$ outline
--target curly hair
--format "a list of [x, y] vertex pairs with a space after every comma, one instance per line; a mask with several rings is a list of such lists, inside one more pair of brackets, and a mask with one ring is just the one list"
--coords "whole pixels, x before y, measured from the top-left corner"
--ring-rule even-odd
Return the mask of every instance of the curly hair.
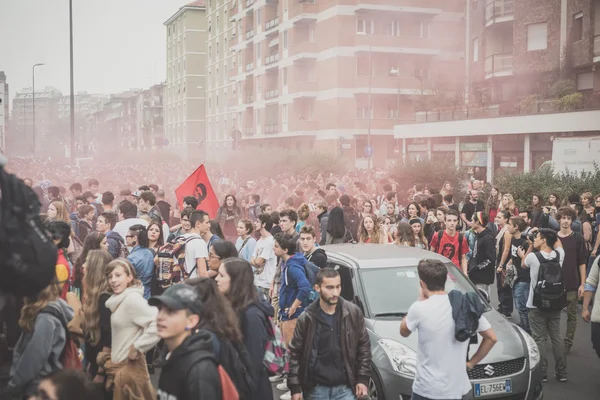
[[310, 209], [308, 205], [309, 204], [304, 203], [302, 204], [301, 204], [297, 211], [299, 221], [305, 221], [309, 218], [310, 214]]
[[87, 260], [87, 266], [83, 284], [84, 288], [83, 312], [82, 329], [88, 336], [89, 343], [95, 346], [100, 342], [100, 329], [99, 325], [100, 321], [99, 304], [101, 294], [109, 293], [109, 284], [106, 278], [108, 265], [112, 260], [111, 254], [104, 250], [92, 250], [88, 253]]

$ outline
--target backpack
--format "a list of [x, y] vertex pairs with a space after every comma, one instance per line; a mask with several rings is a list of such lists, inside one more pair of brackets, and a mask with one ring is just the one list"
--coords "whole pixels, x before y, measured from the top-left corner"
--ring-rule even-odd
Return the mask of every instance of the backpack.
[[[462, 232], [458, 232], [459, 235], [458, 240], [459, 243], [457, 251], [459, 264], [461, 262], [462, 254], [462, 243], [464, 239], [464, 236]], [[440, 229], [437, 234], [438, 236], [438, 251], [442, 240], [444, 231], [443, 229]], [[437, 253], [440, 254], [442, 253]]]
[[118, 245], [117, 254], [118, 254], [118, 258], [127, 258], [129, 255], [129, 251], [125, 243], [118, 239], [114, 239], [117, 241]]
[[81, 371], [82, 369], [82, 363], [79, 354], [79, 349], [69, 330], [66, 322], [61, 312], [54, 307], [50, 306], [47, 306], [39, 312], [49, 314], [59, 320], [65, 331], [66, 337], [66, 341], [62, 352], [59, 359], [64, 369], [71, 369]]
[[557, 256], [553, 259], [549, 260], [544, 257], [538, 252], [534, 253], [540, 264], [537, 282], [534, 290], [533, 305], [542, 311], [560, 311], [567, 305], [566, 294], [566, 290], [563, 279], [562, 272], [562, 268], [560, 264], [560, 253], [553, 251]]
[[191, 271], [187, 272], [185, 268], [185, 248], [187, 244], [193, 240], [199, 239], [199, 237], [193, 236], [188, 238], [178, 237], [172, 242], [167, 243], [160, 248], [157, 255], [158, 261], [155, 274], [157, 285], [160, 289], [164, 290], [173, 285], [181, 283], [187, 279], [196, 270], [197, 266], [196, 264]]
[[[317, 275], [321, 269], [315, 264], [309, 260], [307, 260], [304, 269], [305, 275], [311, 286], [311, 290], [308, 296], [308, 301], [311, 302], [315, 301], [319, 296], [314, 287], [316, 280]], [[286, 282], [286, 285], [288, 285], [288, 279], [287, 274], [288, 270], [286, 268], [286, 274], [285, 278]]]
[[274, 324], [272, 318], [268, 317], [267, 326], [268, 339], [267, 343], [263, 363], [269, 373], [273, 375], [282, 375], [289, 372], [289, 355], [287, 347], [284, 342], [281, 332]]
[[35, 295], [48, 286], [54, 276], [58, 252], [47, 229], [42, 222], [39, 215], [40, 209], [40, 202], [35, 192], [14, 175], [8, 173], [0, 166], [0, 189], [1, 193], [0, 214], [0, 265], [2, 276], [0, 280], [0, 290], [13, 294], [19, 297]]
[[218, 361], [234, 384], [240, 399], [251, 399], [256, 390], [255, 377], [253, 377], [251, 372], [253, 368], [249, 353], [243, 345], [239, 346], [227, 340], [221, 341], [213, 333], [213, 343], [219, 343], [218, 357]]
[[205, 360], [209, 360], [213, 362], [217, 367], [219, 375], [222, 394], [222, 400], [244, 400], [244, 398], [240, 397], [239, 393], [233, 381], [229, 375], [226, 370], [216, 359], [213, 354], [207, 351], [208, 352], [203, 352], [188, 365], [187, 363], [185, 366], [188, 373], [187, 379], [194, 379], [189, 377], [189, 373], [197, 363]]
[[353, 240], [358, 236], [358, 232], [361, 219], [357, 211], [356, 210], [348, 211], [347, 213], [344, 209], [344, 222], [346, 227], [349, 231], [351, 235]]

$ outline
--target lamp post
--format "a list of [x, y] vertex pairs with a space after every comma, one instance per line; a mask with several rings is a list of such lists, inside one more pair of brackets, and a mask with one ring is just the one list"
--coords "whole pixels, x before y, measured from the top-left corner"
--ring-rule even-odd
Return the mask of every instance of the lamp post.
[[[372, 56], [372, 49], [370, 44], [369, 47], [369, 70], [368, 93], [368, 111], [367, 109], [368, 116], [367, 139], [367, 148], [371, 149], [371, 112], [372, 104], [371, 100], [372, 82], [373, 69]], [[371, 167], [372, 149], [371, 152], [367, 155], [368, 159], [368, 170], [371, 171]], [[357, 35], [362, 36], [367, 36], [366, 32], [362, 31], [357, 33]]]
[[43, 63], [37, 63], [33, 65], [32, 70], [32, 105], [33, 137], [33, 157], [35, 157], [36, 151], [36, 130], [35, 107], [35, 69], [36, 67], [46, 65]]
[[75, 111], [74, 88], [74, 78], [73, 55], [73, 21], [72, 4], [72, 0], [69, 0], [69, 27], [70, 49], [70, 133], [71, 141], [70, 145], [71, 159], [75, 162]]

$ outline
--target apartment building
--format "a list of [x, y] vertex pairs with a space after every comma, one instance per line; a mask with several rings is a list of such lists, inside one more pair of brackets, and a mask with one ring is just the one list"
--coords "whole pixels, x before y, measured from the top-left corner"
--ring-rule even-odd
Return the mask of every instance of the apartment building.
[[230, 31], [229, 42], [235, 57], [229, 64], [230, 76], [235, 82], [235, 87], [228, 91], [229, 110], [235, 114], [235, 127], [241, 131], [243, 146], [293, 146], [297, 148], [316, 148], [338, 154], [359, 166], [366, 165], [365, 149], [370, 142], [375, 167], [385, 167], [395, 154], [394, 125], [413, 120], [415, 109], [423, 108], [433, 93], [439, 92], [442, 86], [448, 91], [462, 90], [464, 57], [464, 0], [238, 0], [230, 3], [229, 19], [236, 26]]
[[469, 0], [466, 7], [467, 28], [465, 42], [466, 107], [440, 108], [416, 113], [416, 124], [396, 125], [395, 132], [403, 159], [446, 156], [454, 158], [457, 164], [472, 168], [478, 167], [486, 172], [488, 181], [492, 181], [496, 170], [528, 171], [551, 159], [553, 137], [568, 135], [600, 135], [600, 71], [596, 68], [600, 62], [600, 0]]
[[204, 0], [199, 0], [188, 4], [182, 7], [164, 23], [166, 31], [167, 76], [164, 99], [164, 116], [165, 138], [164, 142], [166, 147], [190, 160], [204, 161], [206, 149], [206, 106], [205, 102], [207, 57], [206, 56], [207, 32], [206, 6]]
[[0, 70], [0, 152], [6, 153], [8, 123], [9, 113], [9, 86], [7, 82], [7, 78], [5, 72]]
[[[109, 99], [109, 96], [104, 94], [90, 94], [85, 91], [80, 91], [74, 95], [75, 105], [75, 116], [86, 116], [99, 108], [105, 102]], [[59, 103], [58, 118], [70, 118], [70, 96], [66, 95], [61, 98]]]
[[165, 143], [163, 107], [165, 84], [159, 84], [140, 92], [137, 98], [137, 125], [136, 134], [137, 132], [136, 144], [133, 148], [137, 150], [156, 150], [164, 148]]
[[40, 89], [36, 88], [35, 95], [35, 125], [36, 129], [35, 142], [33, 137], [33, 95], [32, 88], [25, 88], [16, 93], [12, 102], [11, 121], [12, 148], [10, 152], [14, 155], [29, 155], [33, 154], [35, 144], [35, 155], [50, 155], [64, 152], [64, 146], [68, 137], [68, 125], [66, 132], [58, 115], [60, 102], [63, 96], [59, 90], [53, 87], [48, 86]]

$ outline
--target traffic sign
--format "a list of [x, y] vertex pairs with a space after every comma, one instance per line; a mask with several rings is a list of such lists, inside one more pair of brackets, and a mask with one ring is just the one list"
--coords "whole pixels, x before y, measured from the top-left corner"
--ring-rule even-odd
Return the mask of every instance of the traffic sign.
[[365, 147], [364, 152], [365, 156], [367, 157], [371, 157], [373, 153], [373, 147], [370, 145], [369, 145]]

